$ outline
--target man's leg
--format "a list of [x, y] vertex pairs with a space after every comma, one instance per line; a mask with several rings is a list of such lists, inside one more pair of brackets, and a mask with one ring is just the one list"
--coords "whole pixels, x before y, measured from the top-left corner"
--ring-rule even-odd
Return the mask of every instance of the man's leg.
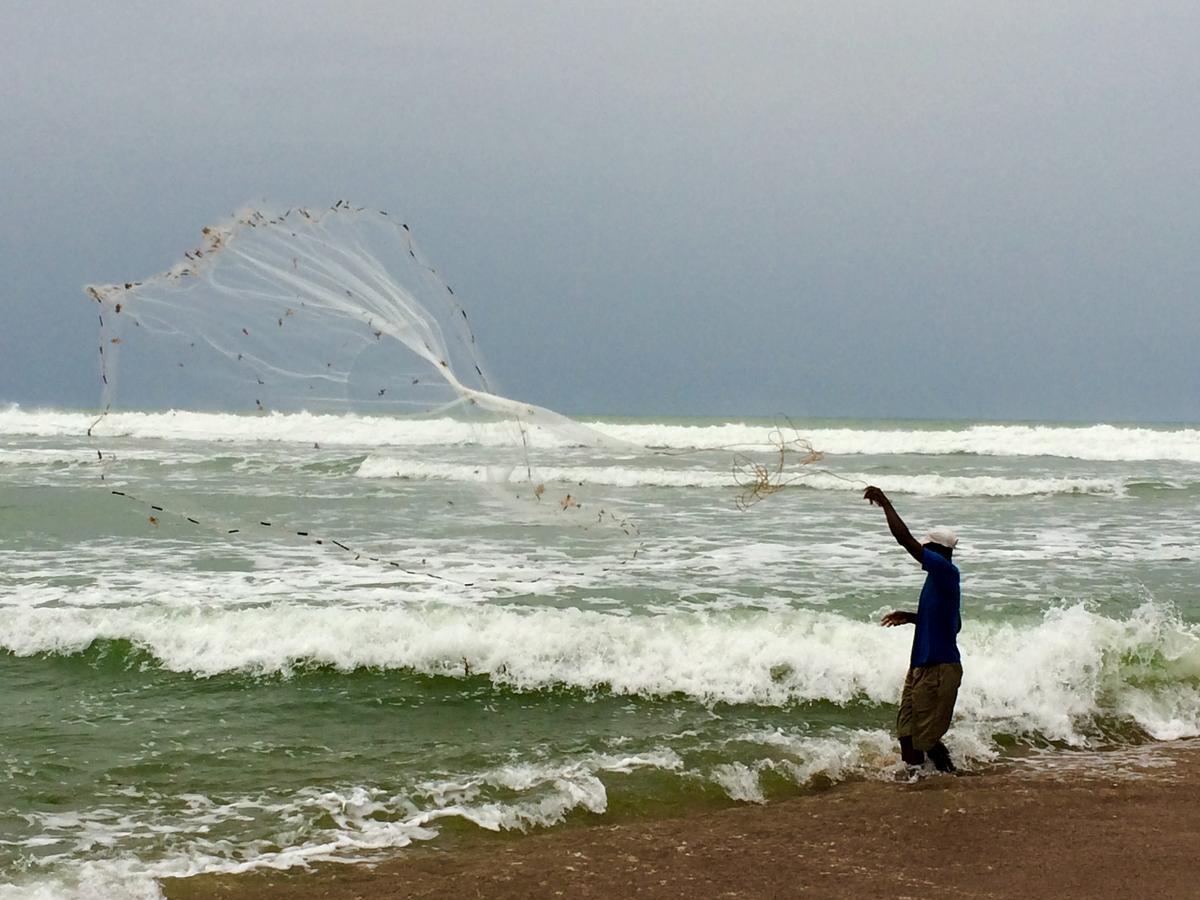
[[925, 753], [914, 748], [912, 743], [913, 738], [909, 735], [899, 737], [899, 742], [901, 750], [901, 757], [904, 763], [913, 766], [919, 766], [923, 765], [925, 758]]
[[922, 765], [925, 757], [924, 753], [915, 749], [913, 745], [913, 712], [912, 669], [906, 675], [897, 720], [897, 734], [901, 750], [901, 758], [906, 764], [918, 766]]
[[939, 771], [953, 773], [956, 769], [950, 757], [948, 750], [943, 743], [940, 741], [928, 751], [928, 757]]
[[922, 668], [914, 679], [913, 694], [913, 732], [915, 749], [927, 752], [930, 759], [941, 772], [955, 772], [948, 750], [940, 740], [949, 728], [958, 691], [961, 681], [961, 666], [956, 664], [942, 664]]

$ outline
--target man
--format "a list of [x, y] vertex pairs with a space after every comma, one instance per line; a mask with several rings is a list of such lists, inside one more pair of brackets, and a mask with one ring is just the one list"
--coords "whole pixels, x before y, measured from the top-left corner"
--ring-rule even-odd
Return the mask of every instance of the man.
[[916, 613], [895, 610], [884, 617], [881, 624], [887, 627], [909, 624], [916, 625], [909, 668], [904, 684], [897, 722], [897, 733], [904, 763], [921, 766], [927, 756], [941, 772], [953, 772], [954, 768], [948, 751], [941, 740], [949, 727], [962, 675], [961, 661], [955, 638], [961, 628], [959, 571], [951, 560], [957, 537], [949, 528], [936, 528], [929, 532], [923, 544], [915, 539], [886, 496], [878, 487], [870, 486], [864, 493], [864, 499], [883, 508], [892, 537], [927, 571]]

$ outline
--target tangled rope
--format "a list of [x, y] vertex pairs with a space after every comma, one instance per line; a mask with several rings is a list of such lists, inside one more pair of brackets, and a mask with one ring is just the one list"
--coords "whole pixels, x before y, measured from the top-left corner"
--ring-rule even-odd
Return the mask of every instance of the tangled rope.
[[764, 451], [765, 458], [755, 458], [743, 452], [735, 452], [732, 466], [733, 478], [739, 490], [734, 502], [739, 510], [745, 511], [767, 497], [818, 472], [854, 484], [866, 484], [857, 479], [849, 479], [828, 470], [807, 468], [824, 458], [824, 453], [816, 449], [810, 441], [802, 436], [791, 421], [785, 417], [786, 427], [778, 422], [768, 435], [771, 451]]

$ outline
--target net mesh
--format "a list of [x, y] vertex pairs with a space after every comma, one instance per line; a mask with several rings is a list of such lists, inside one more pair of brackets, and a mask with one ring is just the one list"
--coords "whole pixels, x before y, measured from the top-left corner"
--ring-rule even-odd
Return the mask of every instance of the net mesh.
[[[552, 427], [582, 443], [603, 445], [617, 442], [553, 412], [493, 394], [483, 368], [467, 311], [414, 243], [409, 227], [385, 214], [340, 203], [318, 213], [300, 207], [275, 214], [248, 208], [227, 223], [203, 228], [203, 241], [171, 269], [145, 281], [86, 286], [87, 293], [100, 304], [103, 402], [107, 409], [119, 395], [123, 408], [186, 407], [199, 410], [370, 412], [382, 414], [465, 414], [519, 427]], [[123, 378], [116, 380], [119, 359]]]
[[[202, 241], [169, 270], [143, 281], [85, 287], [100, 309], [100, 349], [104, 410], [184, 408], [199, 411], [354, 413], [383, 416], [450, 417], [470, 425], [478, 442], [512, 452], [494, 454], [485, 474], [488, 484], [514, 486], [513, 494], [540, 502], [546, 489], [529, 461], [530, 442], [616, 448], [624, 443], [547, 409], [503, 397], [494, 391], [485, 372], [467, 310], [414, 242], [410, 227], [383, 212], [339, 203], [319, 211], [298, 207], [275, 213], [247, 208], [227, 222], [202, 229]], [[567, 512], [582, 506], [575, 497], [558, 507]]]

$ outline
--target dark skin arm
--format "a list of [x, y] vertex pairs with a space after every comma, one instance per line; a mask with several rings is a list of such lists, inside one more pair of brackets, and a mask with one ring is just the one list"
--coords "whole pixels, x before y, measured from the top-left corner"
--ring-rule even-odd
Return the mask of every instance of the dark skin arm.
[[891, 502], [879, 487], [869, 486], [864, 493], [864, 498], [873, 504], [881, 507], [884, 511], [891, 534], [902, 547], [918, 562], [922, 561], [923, 549], [921, 544], [914, 538], [906, 525], [895, 510]]
[[[922, 561], [923, 547], [913, 536], [885, 494], [878, 487], [869, 486], [864, 493], [864, 498], [874, 505], [880, 506], [883, 510], [892, 536], [918, 562]], [[881, 621], [882, 626], [889, 627], [916, 623], [916, 613], [904, 611], [893, 611], [885, 616]]]

